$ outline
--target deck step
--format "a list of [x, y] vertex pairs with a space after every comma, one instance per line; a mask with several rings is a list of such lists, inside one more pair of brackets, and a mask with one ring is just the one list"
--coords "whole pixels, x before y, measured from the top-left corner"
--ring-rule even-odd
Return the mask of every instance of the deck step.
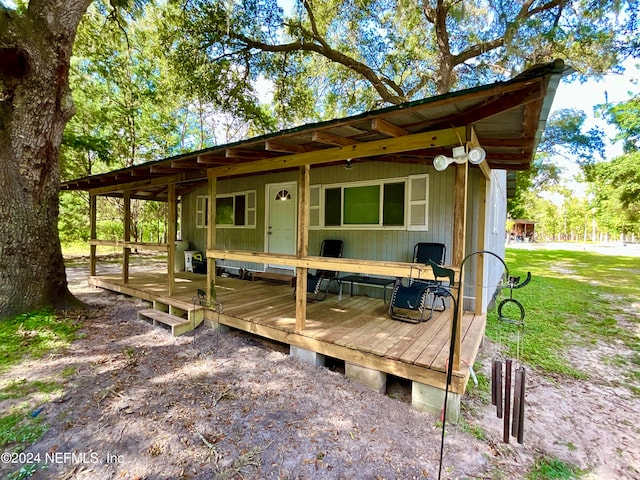
[[146, 309], [138, 311], [138, 319], [142, 320], [149, 321], [155, 326], [162, 324], [169, 327], [173, 336], [179, 336], [192, 330], [194, 326], [192, 321], [154, 309]]

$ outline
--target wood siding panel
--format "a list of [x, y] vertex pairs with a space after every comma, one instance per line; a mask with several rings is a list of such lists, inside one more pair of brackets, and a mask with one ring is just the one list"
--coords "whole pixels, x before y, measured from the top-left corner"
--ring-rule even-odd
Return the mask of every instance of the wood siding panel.
[[[410, 175], [429, 174], [428, 207], [429, 222], [428, 231], [339, 229], [314, 229], [309, 231], [309, 253], [317, 256], [323, 239], [340, 239], [344, 241], [344, 258], [399, 261], [410, 261], [416, 242], [442, 242], [447, 246], [446, 263], [451, 263], [453, 224], [453, 168], [440, 173], [427, 165], [374, 162], [354, 162], [352, 170], [346, 170], [341, 166], [311, 168], [310, 185], [326, 185], [391, 178], [405, 178]], [[216, 248], [264, 252], [265, 207], [265, 184], [298, 180], [295, 172], [258, 175], [229, 179], [219, 179], [217, 185], [218, 194], [250, 190], [256, 190], [256, 229], [234, 228], [217, 228]], [[196, 228], [196, 199], [198, 195], [206, 195], [206, 185], [182, 197], [182, 238], [190, 241], [190, 249], [204, 252], [206, 245], [206, 228]], [[220, 262], [219, 266], [232, 266], [261, 271], [264, 265], [226, 261]], [[381, 297], [383, 292], [380, 288], [353, 287], [355, 291]]]

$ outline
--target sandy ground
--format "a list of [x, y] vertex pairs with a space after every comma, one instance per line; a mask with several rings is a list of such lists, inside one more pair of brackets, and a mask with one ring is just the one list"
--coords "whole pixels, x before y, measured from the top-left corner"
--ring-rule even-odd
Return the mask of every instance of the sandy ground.
[[[288, 356], [286, 349], [237, 332], [218, 334], [213, 329], [199, 328], [195, 334], [178, 338], [136, 319], [136, 311], [145, 305], [141, 301], [86, 287], [84, 268], [70, 268], [69, 277], [75, 293], [95, 309], [80, 314], [81, 334], [65, 353], [31, 361], [2, 375], [1, 383], [17, 379], [59, 379], [62, 371], [70, 372], [63, 394], [31, 399], [34, 409], [43, 406], [40, 415], [50, 428], [43, 438], [24, 453], [40, 456], [41, 467], [33, 478], [72, 479], [231, 479], [383, 479], [438, 478], [441, 431], [437, 416], [415, 411], [407, 402], [407, 391], [403, 383], [393, 385], [391, 396], [381, 395], [351, 381], [338, 371], [302, 364]], [[502, 443], [502, 425], [485, 394], [468, 396], [463, 401], [463, 420], [457, 425], [447, 424], [442, 478], [522, 479], [538, 457], [557, 458], [589, 471], [587, 479], [640, 479], [640, 398], [631, 394], [619, 369], [606, 360], [613, 354], [625, 354], [623, 345], [594, 345], [590, 351], [570, 351], [567, 359], [589, 375], [589, 381], [544, 378], [528, 369], [524, 445]], [[501, 357], [495, 346], [486, 341], [478, 362], [480, 372], [488, 376], [491, 359]], [[0, 475], [16, 470], [20, 465], [2, 464]], [[628, 328], [636, 328], [640, 307], [629, 307], [637, 322]], [[9, 409], [13, 400], [0, 402], [2, 412]]]

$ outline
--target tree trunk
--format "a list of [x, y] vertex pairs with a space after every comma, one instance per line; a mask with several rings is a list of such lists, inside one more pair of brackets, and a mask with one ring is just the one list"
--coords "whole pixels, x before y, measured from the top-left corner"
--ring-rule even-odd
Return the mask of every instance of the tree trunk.
[[0, 319], [47, 305], [64, 307], [75, 301], [68, 289], [58, 231], [59, 151], [64, 127], [73, 114], [73, 106], [68, 83], [69, 64], [76, 31], [80, 20], [91, 0], [68, 0], [64, 1], [32, 0], [26, 11], [20, 12], [0, 7], [0, 177], [3, 183], [0, 192]]

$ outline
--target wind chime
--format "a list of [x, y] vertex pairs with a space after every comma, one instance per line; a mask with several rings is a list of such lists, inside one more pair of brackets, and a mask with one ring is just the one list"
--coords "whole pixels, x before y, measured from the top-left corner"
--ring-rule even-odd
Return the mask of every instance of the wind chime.
[[[508, 358], [503, 361], [494, 359], [492, 363], [491, 384], [491, 391], [492, 405], [496, 406], [497, 417], [503, 419], [504, 424], [503, 435], [503, 443], [509, 443], [512, 435], [521, 445], [524, 441], [524, 418], [526, 371], [524, 366], [520, 362], [521, 347], [520, 342], [521, 333], [524, 329], [525, 310], [522, 304], [513, 298], [513, 290], [526, 286], [531, 281], [531, 275], [529, 271], [525, 279], [520, 284], [520, 277], [509, 276], [507, 286], [502, 288], [509, 288], [509, 298], [503, 300], [498, 307], [498, 320], [504, 325], [513, 325], [517, 330], [516, 359], [515, 379], [512, 377], [513, 369], [513, 360]], [[514, 316], [505, 314], [505, 311], [518, 313]], [[513, 408], [510, 402], [513, 397]]]

